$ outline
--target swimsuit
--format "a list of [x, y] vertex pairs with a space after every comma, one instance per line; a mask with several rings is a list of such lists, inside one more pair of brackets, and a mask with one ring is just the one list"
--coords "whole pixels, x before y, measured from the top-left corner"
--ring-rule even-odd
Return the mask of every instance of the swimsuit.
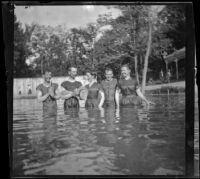
[[[67, 99], [65, 99], [64, 104], [64, 108], [65, 110], [69, 108], [79, 108], [79, 102], [78, 98], [73, 96], [74, 97], [71, 97]], [[68, 81], [64, 81], [61, 85], [65, 90], [70, 91], [71, 91], [71, 92], [77, 88], [81, 87], [82, 85], [81, 83], [77, 81], [73, 82]]]
[[[43, 111], [49, 111], [56, 110], [57, 108], [57, 104], [56, 99], [52, 98], [54, 97], [48, 96], [43, 102]], [[37, 86], [36, 89], [37, 90], [41, 91], [42, 92], [42, 96], [43, 96], [48, 93], [50, 87], [47, 87], [43, 84], [41, 84]], [[53, 88], [54, 94], [55, 96], [55, 92], [58, 87], [58, 84], [54, 83], [52, 83], [51, 87]]]
[[87, 99], [85, 104], [86, 108], [90, 108], [90, 107], [94, 108], [98, 107], [99, 103], [99, 90], [103, 90], [102, 89], [101, 85], [96, 82], [95, 81], [92, 85], [92, 86], [89, 87], [89, 85], [86, 85], [86, 87], [88, 91]]
[[137, 79], [130, 78], [129, 80], [121, 79], [119, 81], [117, 85], [117, 86], [121, 91], [122, 97], [120, 102], [122, 106], [132, 105], [136, 105], [141, 104], [141, 100], [137, 95], [136, 91], [139, 87], [139, 85], [137, 81], [135, 80]]
[[115, 93], [117, 82], [117, 81], [118, 80], [114, 79], [111, 81], [103, 80], [101, 83], [105, 96], [105, 100], [104, 105], [107, 106], [111, 106], [115, 105]]

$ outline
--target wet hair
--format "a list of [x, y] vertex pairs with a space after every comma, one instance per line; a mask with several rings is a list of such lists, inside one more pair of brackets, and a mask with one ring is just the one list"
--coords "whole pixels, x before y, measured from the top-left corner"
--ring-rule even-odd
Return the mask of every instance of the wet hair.
[[77, 68], [76, 66], [71, 66], [68, 68], [68, 72], [70, 72], [72, 68], [78, 69]]
[[107, 66], [104, 72], [108, 71], [112, 71], [112, 73], [114, 73], [112, 68], [108, 67]]
[[43, 76], [44, 75], [47, 73], [51, 73], [52, 74], [51, 70], [49, 68], [45, 68], [43, 72]]
[[121, 68], [125, 67], [130, 70], [132, 69], [130, 68], [129, 64], [125, 64], [121, 66]]
[[96, 78], [97, 76], [97, 72], [90, 70], [88, 70], [85, 72], [86, 73], [84, 74], [89, 73]]

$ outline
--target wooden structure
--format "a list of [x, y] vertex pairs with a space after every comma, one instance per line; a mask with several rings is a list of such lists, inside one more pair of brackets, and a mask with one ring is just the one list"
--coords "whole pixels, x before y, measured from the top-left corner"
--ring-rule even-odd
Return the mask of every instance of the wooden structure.
[[[36, 96], [36, 88], [39, 84], [43, 82], [43, 78], [39, 77], [41, 78], [14, 78], [13, 85], [13, 97], [15, 98], [28, 97], [32, 98]], [[52, 80], [53, 82], [58, 84], [59, 85], [58, 89], [60, 90], [60, 86], [63, 81], [67, 80], [68, 77], [60, 76], [62, 77], [53, 77]], [[85, 86], [88, 82], [85, 76], [78, 76], [76, 77], [77, 81], [79, 81]], [[29, 91], [31, 91], [31, 95], [30, 93]]]
[[185, 46], [184, 48], [177, 50], [171, 54], [167, 56], [164, 57], [164, 58], [166, 65], [166, 71], [168, 71], [168, 64], [172, 62], [175, 62], [176, 68], [176, 78], [178, 81], [179, 77], [178, 65], [178, 61], [185, 58]]

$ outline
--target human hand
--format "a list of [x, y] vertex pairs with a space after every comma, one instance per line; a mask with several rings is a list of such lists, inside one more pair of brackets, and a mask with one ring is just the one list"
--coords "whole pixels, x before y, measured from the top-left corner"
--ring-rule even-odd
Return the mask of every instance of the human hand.
[[49, 95], [53, 97], [54, 97], [54, 91], [53, 87], [50, 87], [49, 90]]
[[74, 89], [73, 93], [75, 96], [79, 95], [79, 89], [75, 88], [77, 89]]

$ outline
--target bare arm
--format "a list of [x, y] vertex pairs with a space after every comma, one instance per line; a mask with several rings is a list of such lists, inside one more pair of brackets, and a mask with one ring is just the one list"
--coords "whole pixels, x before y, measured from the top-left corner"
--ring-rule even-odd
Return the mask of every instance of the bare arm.
[[100, 108], [103, 106], [105, 98], [104, 92], [100, 90], [99, 92], [101, 96], [101, 99], [99, 105]]
[[58, 89], [58, 86], [57, 88], [54, 93], [54, 88], [51, 86], [49, 89], [50, 96], [54, 99], [58, 100], [60, 97]]
[[144, 96], [140, 90], [140, 89], [139, 87], [136, 91], [137, 95], [144, 101], [146, 101], [144, 102], [148, 105], [151, 104], [155, 104], [152, 102], [147, 100], [145, 96]]
[[80, 86], [77, 90], [80, 92], [81, 90], [88, 89], [84, 86]]
[[61, 86], [61, 99], [68, 99], [73, 96], [73, 92], [71, 91], [69, 91], [65, 89]]
[[60, 99], [61, 95], [60, 96], [58, 88], [55, 92], [55, 95], [52, 97], [55, 98], [56, 100]]
[[37, 90], [37, 99], [40, 103], [41, 102], [45, 101], [50, 94], [48, 93], [43, 96], [42, 97], [42, 92], [39, 90]]
[[79, 97], [81, 90], [83, 90], [88, 89], [84, 86], [82, 85], [78, 88], [74, 89], [73, 94], [75, 96], [79, 99]]
[[118, 87], [115, 92], [115, 96], [116, 106], [119, 107], [119, 99], [120, 89]]

